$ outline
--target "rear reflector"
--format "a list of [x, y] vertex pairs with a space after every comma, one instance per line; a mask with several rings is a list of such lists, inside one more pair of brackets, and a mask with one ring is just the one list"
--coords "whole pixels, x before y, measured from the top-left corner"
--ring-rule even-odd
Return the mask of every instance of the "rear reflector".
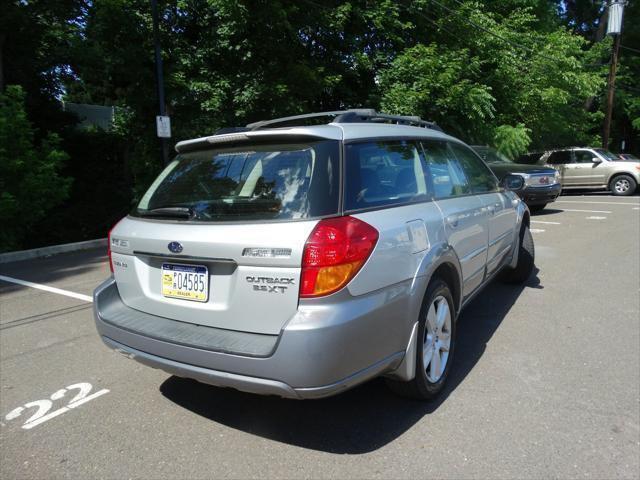
[[109, 230], [108, 234], [107, 243], [107, 251], [109, 262], [110, 270], [113, 274], [114, 271], [112, 257], [112, 253], [111, 249], [112, 243], [112, 233], [113, 231], [120, 221], [119, 221], [114, 224], [114, 226]]
[[347, 216], [321, 220], [311, 233], [305, 244], [302, 261], [300, 292], [300, 297], [316, 297], [331, 294], [344, 287], [356, 274], [373, 251], [379, 237], [378, 231], [370, 225], [354, 217]]

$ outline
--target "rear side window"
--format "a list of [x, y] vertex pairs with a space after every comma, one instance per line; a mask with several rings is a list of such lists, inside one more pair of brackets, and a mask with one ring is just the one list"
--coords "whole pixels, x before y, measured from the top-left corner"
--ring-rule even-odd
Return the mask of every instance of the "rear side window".
[[553, 165], [562, 164], [566, 164], [571, 163], [571, 151], [556, 151], [551, 153], [546, 163]]
[[470, 194], [472, 193], [471, 187], [465, 173], [464, 169], [459, 160], [445, 141], [428, 140], [421, 142], [431, 178], [435, 197], [440, 199]]
[[254, 146], [222, 150], [214, 149], [181, 154], [165, 169], [148, 190], [132, 214], [138, 216], [153, 215], [154, 209], [188, 208], [191, 213], [191, 221], [226, 221], [300, 219], [330, 215], [338, 213], [339, 189], [339, 143], [335, 141], [319, 141], [310, 143]]
[[346, 182], [345, 189], [345, 210], [352, 210], [405, 203], [427, 199], [427, 185], [424, 168], [424, 161], [419, 150], [414, 142], [406, 141], [382, 141], [378, 142], [354, 143], [345, 145]]
[[468, 181], [472, 189], [473, 193], [484, 193], [497, 191], [498, 185], [496, 178], [491, 171], [473, 151], [464, 145], [456, 143], [449, 143], [450, 147], [464, 170]]

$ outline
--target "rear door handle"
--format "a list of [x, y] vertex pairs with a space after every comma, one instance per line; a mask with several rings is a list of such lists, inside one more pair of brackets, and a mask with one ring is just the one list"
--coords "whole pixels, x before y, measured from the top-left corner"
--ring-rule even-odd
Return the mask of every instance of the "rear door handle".
[[450, 227], [455, 228], [458, 226], [459, 220], [458, 216], [449, 216], [445, 219], [447, 223]]

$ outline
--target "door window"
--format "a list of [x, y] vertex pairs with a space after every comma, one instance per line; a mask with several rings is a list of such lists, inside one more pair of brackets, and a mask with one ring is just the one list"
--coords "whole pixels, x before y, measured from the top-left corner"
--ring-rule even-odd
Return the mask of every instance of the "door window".
[[567, 164], [571, 163], [571, 151], [556, 151], [552, 152], [547, 161], [548, 164], [553, 165]]
[[424, 160], [415, 143], [410, 141], [382, 141], [374, 142], [353, 143], [345, 145], [346, 182], [345, 191], [345, 210], [352, 210], [413, 202], [428, 199], [427, 192], [427, 182], [424, 167]]
[[445, 141], [425, 140], [421, 142], [429, 170], [429, 173], [433, 186], [435, 198], [445, 198], [471, 194], [472, 190], [464, 169], [458, 159]]
[[588, 163], [592, 163], [592, 159], [597, 156], [593, 153], [594, 152], [583, 150], [576, 150], [578, 151], [574, 151], [574, 162], [577, 163], [587, 164]]
[[497, 191], [498, 187], [498, 183], [496, 178], [491, 171], [473, 151], [464, 145], [456, 143], [448, 143], [462, 167], [470, 184], [473, 193], [484, 193]]

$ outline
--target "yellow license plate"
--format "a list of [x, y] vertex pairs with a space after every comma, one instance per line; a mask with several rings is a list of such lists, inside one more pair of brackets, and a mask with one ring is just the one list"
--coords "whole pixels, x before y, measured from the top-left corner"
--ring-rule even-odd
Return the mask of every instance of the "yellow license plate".
[[208, 293], [209, 281], [208, 270], [206, 266], [198, 265], [190, 265], [167, 263], [162, 263], [162, 293], [165, 297], [204, 302], [208, 301]]

